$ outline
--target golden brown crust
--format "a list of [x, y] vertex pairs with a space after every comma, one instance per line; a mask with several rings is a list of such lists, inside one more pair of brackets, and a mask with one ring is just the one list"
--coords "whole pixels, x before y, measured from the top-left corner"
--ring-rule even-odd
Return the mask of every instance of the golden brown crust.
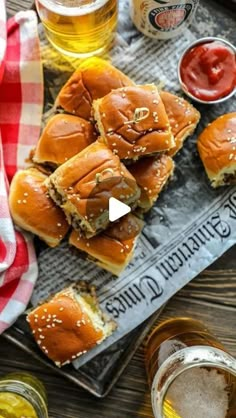
[[[112, 154], [111, 150], [104, 144], [96, 141], [80, 153], [58, 168], [49, 178], [48, 189], [52, 197], [59, 204], [65, 212], [69, 220], [76, 229], [83, 228], [85, 232], [88, 236], [92, 236], [104, 229], [108, 226], [109, 222], [108, 210], [109, 206], [109, 198], [113, 197], [127, 204], [133, 204], [139, 199], [140, 191], [135, 180], [125, 167], [120, 161], [118, 157]], [[76, 225], [76, 220], [81, 220], [83, 224]], [[58, 201], [58, 194], [59, 194], [62, 202]], [[54, 194], [56, 189], [56, 196]]]
[[99, 58], [95, 57], [96, 58], [90, 58], [83, 62], [70, 78], [61, 90], [56, 102], [68, 112], [84, 118], [88, 120], [91, 116], [91, 111], [92, 101], [102, 97], [109, 93], [113, 89], [135, 84], [131, 80], [120, 71], [107, 62]]
[[95, 118], [102, 138], [112, 151], [122, 159], [137, 159], [138, 157], [161, 152], [168, 150], [175, 145], [174, 139], [170, 129], [168, 118], [163, 104], [157, 89], [154, 85], [148, 85], [138, 86], [138, 85], [115, 90], [104, 97], [95, 101], [93, 105]]
[[132, 214], [128, 214], [116, 223], [112, 224], [107, 230], [97, 236], [87, 239], [82, 236], [78, 231], [73, 230], [70, 236], [69, 243], [80, 250], [85, 252], [97, 260], [99, 265], [105, 269], [117, 275], [126, 267], [133, 254], [136, 239], [142, 230], [143, 222]]
[[49, 246], [53, 247], [59, 244], [68, 231], [69, 227], [66, 221], [64, 214], [59, 207], [57, 207], [49, 196], [44, 182], [47, 178], [47, 176], [35, 168], [31, 168], [16, 173], [11, 183], [9, 199], [9, 204], [12, 217], [15, 223], [24, 229], [37, 235], [46, 242]]
[[174, 163], [171, 157], [164, 154], [163, 155], [154, 157], [147, 157], [140, 160], [133, 164], [128, 167], [129, 170], [136, 180], [137, 183], [141, 190], [141, 195], [138, 202], [138, 206], [144, 210], [142, 211], [148, 211], [152, 207], [154, 203], [157, 199], [163, 188], [173, 173], [174, 169]]
[[37, 144], [33, 157], [33, 162], [41, 164], [50, 164], [55, 167], [60, 165], [81, 151], [96, 140], [97, 135], [92, 124], [84, 119], [76, 116], [64, 114], [57, 114], [50, 119], [45, 127]]
[[75, 297], [72, 288], [68, 288], [55, 295], [52, 299], [36, 308], [29, 314], [27, 318], [34, 337], [41, 350], [52, 360], [56, 363], [59, 367], [65, 363], [69, 363], [92, 348], [105, 337], [102, 329], [97, 329], [81, 305]]
[[201, 134], [198, 139], [197, 145], [200, 156], [206, 171], [213, 187], [231, 183], [230, 178], [224, 183], [224, 176], [229, 174], [236, 175], [236, 112], [232, 113], [226, 114], [221, 116], [208, 125]]
[[171, 129], [175, 139], [176, 144], [169, 152], [168, 150], [168, 155], [173, 157], [182, 147], [185, 139], [193, 133], [200, 119], [200, 113], [186, 100], [166, 91], [160, 92], [160, 96], [163, 102], [170, 123]]

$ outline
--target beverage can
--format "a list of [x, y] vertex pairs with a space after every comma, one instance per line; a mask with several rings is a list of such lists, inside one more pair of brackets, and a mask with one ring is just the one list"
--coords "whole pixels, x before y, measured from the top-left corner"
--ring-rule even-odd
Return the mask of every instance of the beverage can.
[[145, 35], [152, 38], [166, 40], [178, 36], [191, 22], [198, 6], [199, 0], [168, 0], [130, 0], [130, 13], [132, 21], [139, 31], [140, 31]]

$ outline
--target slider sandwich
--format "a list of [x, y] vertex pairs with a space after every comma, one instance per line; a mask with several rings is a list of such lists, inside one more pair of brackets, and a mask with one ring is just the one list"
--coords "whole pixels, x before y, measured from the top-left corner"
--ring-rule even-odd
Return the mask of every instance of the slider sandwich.
[[142, 212], [147, 212], [153, 205], [159, 196], [162, 190], [172, 176], [174, 169], [174, 161], [167, 155], [163, 154], [155, 157], [149, 157], [143, 158], [132, 164], [128, 166], [129, 170], [134, 177], [141, 191], [140, 197], [138, 201], [138, 206]]
[[28, 314], [27, 318], [35, 340], [42, 351], [48, 357], [59, 367], [69, 363], [87, 352], [110, 336], [116, 327], [115, 323], [103, 313], [99, 307], [94, 288], [90, 288], [84, 284], [75, 284], [61, 291], [51, 298], [37, 307]]
[[226, 114], [221, 116], [208, 125], [201, 134], [198, 139], [197, 145], [200, 157], [212, 186], [215, 188], [220, 186], [236, 184], [236, 112]]
[[134, 250], [138, 237], [141, 232], [143, 226], [143, 222], [132, 214], [128, 214], [116, 223], [113, 224], [102, 233], [87, 240], [80, 232], [73, 230], [69, 239], [69, 243], [89, 255], [89, 259], [102, 268], [117, 276], [119, 276], [133, 257]]
[[182, 147], [186, 138], [192, 134], [193, 134], [200, 119], [200, 114], [189, 102], [182, 98], [170, 93], [166, 91], [160, 92], [160, 96], [163, 102], [170, 124], [171, 130], [174, 136], [176, 145], [172, 149], [168, 151], [168, 155], [173, 157]]
[[38, 236], [51, 247], [57, 246], [67, 233], [69, 227], [62, 210], [57, 206], [55, 204], [48, 194], [47, 189], [44, 183], [47, 178], [47, 176], [35, 168], [29, 168], [29, 169], [18, 171], [13, 178], [10, 188], [9, 201], [9, 205], [12, 217], [16, 225]]
[[61, 106], [66, 112], [74, 114], [86, 119], [90, 119], [91, 115], [91, 109], [93, 100], [97, 99], [104, 96], [110, 92], [111, 90], [126, 86], [129, 86], [134, 84], [131, 80], [120, 71], [107, 62], [97, 57], [87, 59], [83, 62], [76, 71], [75, 71], [61, 90], [57, 98], [56, 103], [57, 106]]
[[51, 167], [53, 169], [62, 164], [73, 156], [77, 154], [89, 145], [96, 140], [97, 134], [95, 133], [93, 125], [89, 122], [79, 117], [65, 114], [57, 114], [50, 119], [44, 129], [38, 142], [34, 152], [33, 161], [34, 163], [41, 164]]
[[91, 237], [106, 229], [109, 223], [109, 198], [113, 197], [128, 205], [135, 206], [140, 195], [140, 191], [134, 178], [120, 161], [104, 143], [95, 142], [62, 165], [48, 178], [47, 185], [49, 193], [53, 200], [62, 208], [66, 215], [68, 222], [77, 230], [83, 230], [86, 237]]
[[94, 115], [100, 135], [102, 139], [116, 156], [117, 155], [122, 159], [137, 159], [146, 155], [161, 153], [168, 151], [176, 145], [170, 128], [170, 124], [164, 106], [157, 89], [154, 85], [137, 85], [135, 86], [127, 87], [114, 90], [104, 97], [93, 102]]

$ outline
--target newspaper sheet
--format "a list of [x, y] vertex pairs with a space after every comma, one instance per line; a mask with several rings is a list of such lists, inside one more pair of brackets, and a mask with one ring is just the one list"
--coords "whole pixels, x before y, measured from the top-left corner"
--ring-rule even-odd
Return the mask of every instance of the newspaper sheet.
[[[39, 277], [31, 300], [34, 305], [52, 293], [57, 292], [71, 282], [82, 279], [96, 285], [100, 303], [103, 309], [114, 318], [118, 325], [117, 331], [103, 343], [74, 362], [74, 366], [77, 368], [135, 328], [164, 304], [169, 298], [212, 263], [236, 242], [236, 187], [230, 187], [213, 190], [209, 184], [196, 149], [196, 137], [206, 125], [218, 116], [236, 109], [236, 101], [235, 97], [222, 105], [198, 108], [203, 115], [196, 133], [186, 141], [184, 148], [175, 158], [176, 167], [174, 177], [153, 208], [145, 218], [145, 226], [137, 246], [134, 257], [122, 275], [118, 279], [77, 254], [65, 242], [55, 249], [47, 248], [39, 254]], [[188, 30], [178, 38], [168, 41], [157, 41], [144, 37], [136, 31], [129, 18], [128, 5], [126, 1], [120, 1], [120, 26], [116, 45], [111, 54], [112, 63], [140, 84], [164, 82], [166, 89], [181, 95], [177, 77], [177, 63], [183, 51], [199, 34], [200, 22], [196, 21], [192, 31]], [[42, 48], [44, 60], [46, 83], [48, 76], [50, 94], [53, 100], [68, 76], [78, 65], [78, 60], [67, 61], [49, 47], [42, 34]], [[201, 35], [216, 35], [214, 23], [209, 15], [209, 25], [202, 29]], [[201, 4], [202, 13], [208, 13], [207, 9]]]

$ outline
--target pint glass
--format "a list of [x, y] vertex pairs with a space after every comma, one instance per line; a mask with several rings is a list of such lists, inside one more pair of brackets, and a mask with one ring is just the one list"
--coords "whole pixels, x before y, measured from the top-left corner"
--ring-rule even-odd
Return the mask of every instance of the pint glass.
[[52, 45], [62, 53], [75, 57], [85, 58], [96, 54], [97, 55], [101, 54], [108, 49], [114, 37], [117, 21], [117, 0], [36, 0], [36, 5], [38, 13], [43, 24], [47, 36]]
[[151, 389], [152, 405], [155, 418], [231, 418], [236, 417], [236, 360], [228, 354], [223, 346], [208, 330], [202, 322], [187, 318], [177, 318], [163, 323], [152, 331], [146, 345], [146, 368], [149, 382]]

